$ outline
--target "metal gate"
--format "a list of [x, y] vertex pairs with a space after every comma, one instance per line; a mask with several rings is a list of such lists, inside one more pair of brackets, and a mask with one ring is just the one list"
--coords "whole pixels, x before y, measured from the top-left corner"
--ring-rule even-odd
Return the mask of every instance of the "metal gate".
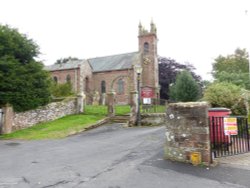
[[[229, 156], [244, 153], [250, 152], [250, 145], [249, 134], [250, 130], [248, 126], [248, 122], [247, 118], [243, 117], [230, 117], [231, 119], [235, 118], [235, 122], [233, 126], [226, 126], [225, 119], [226, 117], [211, 117], [209, 118], [210, 130], [210, 136], [211, 146], [212, 156], [216, 158], [225, 156]], [[230, 135], [230, 128], [232, 132]]]

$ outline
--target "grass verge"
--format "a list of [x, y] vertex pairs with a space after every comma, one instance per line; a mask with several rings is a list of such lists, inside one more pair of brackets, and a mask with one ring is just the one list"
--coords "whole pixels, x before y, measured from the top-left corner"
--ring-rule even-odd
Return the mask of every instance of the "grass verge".
[[[107, 106], [86, 106], [84, 114], [73, 115], [69, 115], [58, 119], [53, 121], [38, 124], [29, 128], [24, 129], [16, 131], [12, 133], [3, 135], [0, 135], [0, 139], [20, 139], [29, 140], [50, 139], [54, 139], [63, 138], [65, 137], [82, 131], [94, 124], [103, 119], [107, 116]], [[118, 115], [122, 115], [130, 112], [130, 107], [128, 106], [116, 106], [116, 114]]]
[[29, 140], [50, 139], [54, 139], [63, 138], [69, 135], [71, 135], [84, 130], [93, 124], [102, 119], [106, 116], [102, 115], [94, 114], [80, 114], [78, 115], [70, 115], [60, 118], [56, 120], [44, 123], [41, 123], [29, 128], [16, 131], [12, 133], [3, 135], [0, 135], [0, 139], [19, 139]]

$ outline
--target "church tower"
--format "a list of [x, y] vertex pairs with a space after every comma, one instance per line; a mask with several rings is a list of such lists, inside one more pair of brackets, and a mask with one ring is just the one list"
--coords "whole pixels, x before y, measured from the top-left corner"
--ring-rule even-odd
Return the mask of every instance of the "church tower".
[[158, 65], [157, 44], [158, 41], [157, 36], [157, 32], [155, 24], [154, 24], [152, 20], [150, 26], [150, 31], [146, 30], [139, 22], [138, 30], [139, 28], [139, 33], [138, 37], [139, 41], [139, 51], [141, 55], [141, 64], [143, 69], [142, 74], [142, 92], [145, 88], [147, 90], [151, 90], [153, 93], [153, 98], [159, 98], [159, 80]]

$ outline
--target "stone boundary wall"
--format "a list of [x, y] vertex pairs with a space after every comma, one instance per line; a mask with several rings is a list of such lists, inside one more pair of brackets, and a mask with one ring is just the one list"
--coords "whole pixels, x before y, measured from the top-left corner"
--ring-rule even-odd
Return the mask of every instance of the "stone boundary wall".
[[[209, 165], [211, 162], [211, 158], [210, 141], [209, 134], [208, 111], [208, 104], [204, 102], [197, 103], [192, 102], [188, 103], [175, 103], [169, 104], [167, 110], [166, 123], [166, 131], [165, 135], [166, 137], [166, 141], [164, 149], [164, 158], [176, 161], [183, 162], [193, 163], [194, 165], [194, 160], [196, 160], [196, 164], [202, 164]], [[199, 154], [201, 160], [198, 160], [197, 153]]]
[[19, 113], [14, 113], [12, 125], [12, 131], [30, 127], [38, 123], [45, 122], [57, 119], [66, 115], [75, 114], [77, 113], [77, 103], [76, 99], [72, 98], [74, 99], [68, 99], [64, 101], [59, 102], [55, 102], [48, 104], [48, 105], [37, 108], [37, 109]]
[[164, 125], [165, 123], [166, 118], [166, 114], [164, 113], [145, 113], [141, 114], [141, 125], [144, 126], [151, 126]]

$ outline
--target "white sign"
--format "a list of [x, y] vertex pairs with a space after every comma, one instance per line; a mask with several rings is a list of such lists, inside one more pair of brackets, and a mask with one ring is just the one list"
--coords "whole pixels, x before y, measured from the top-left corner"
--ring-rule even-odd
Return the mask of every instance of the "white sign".
[[235, 118], [224, 118], [224, 131], [225, 135], [237, 135], [238, 133], [237, 123], [237, 119]]
[[151, 98], [143, 98], [143, 104], [151, 104]]

